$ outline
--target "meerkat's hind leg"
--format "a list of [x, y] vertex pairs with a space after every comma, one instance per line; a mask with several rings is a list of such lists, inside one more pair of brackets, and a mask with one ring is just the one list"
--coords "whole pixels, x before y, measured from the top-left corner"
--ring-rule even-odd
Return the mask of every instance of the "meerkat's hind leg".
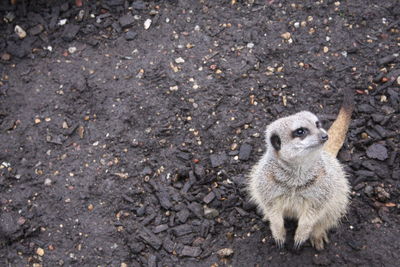
[[327, 231], [323, 226], [319, 225], [317, 225], [313, 230], [310, 236], [310, 241], [312, 245], [315, 249], [319, 251], [324, 249], [324, 244], [327, 243], [328, 245], [329, 241]]
[[329, 218], [325, 217], [315, 225], [310, 236], [310, 241], [313, 247], [314, 247], [318, 250], [323, 250], [324, 248], [324, 243], [328, 244], [329, 242], [328, 233], [329, 229], [333, 227], [337, 224], [335, 220], [333, 218]]

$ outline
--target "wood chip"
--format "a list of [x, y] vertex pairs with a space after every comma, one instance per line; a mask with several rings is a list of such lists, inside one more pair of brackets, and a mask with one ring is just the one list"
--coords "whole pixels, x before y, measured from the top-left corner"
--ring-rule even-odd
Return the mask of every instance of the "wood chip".
[[130, 176], [129, 175], [128, 173], [112, 173], [115, 175], [121, 178], [126, 179]]
[[80, 138], [83, 139], [85, 130], [83, 126], [80, 125], [77, 129], [77, 132]]

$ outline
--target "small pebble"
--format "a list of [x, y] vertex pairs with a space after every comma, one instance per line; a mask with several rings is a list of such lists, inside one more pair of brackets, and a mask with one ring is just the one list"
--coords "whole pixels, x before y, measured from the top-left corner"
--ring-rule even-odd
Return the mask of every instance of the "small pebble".
[[362, 134], [361, 132], [361, 138], [364, 139], [368, 139], [369, 137], [367, 133], [363, 132]]
[[77, 21], [82, 21], [84, 17], [85, 12], [82, 8], [82, 10], [80, 10], [76, 18]]
[[23, 217], [19, 217], [17, 221], [18, 225], [23, 225], [26, 221], [27, 220]]
[[15, 33], [17, 34], [20, 39], [24, 39], [26, 36], [27, 35], [25, 30], [21, 27], [18, 25], [16, 25], [14, 29]]
[[76, 52], [77, 48], [75, 47], [69, 47], [68, 50], [69, 53], [72, 54]]
[[52, 180], [48, 178], [46, 178], [44, 182], [45, 187], [46, 186], [50, 186], [52, 184]]
[[217, 255], [220, 257], [228, 257], [232, 255], [234, 253], [233, 249], [229, 248], [225, 248], [221, 249], [217, 251]]
[[372, 218], [371, 223], [376, 224], [382, 224], [382, 220], [378, 217], [377, 217], [373, 219]]
[[247, 46], [247, 48], [252, 49], [254, 47], [254, 43], [248, 43]]
[[59, 26], [62, 26], [66, 24], [67, 23], [67, 19], [61, 19], [58, 23]]
[[144, 29], [146, 30], [150, 28], [152, 21], [151, 19], [146, 19], [146, 21], [144, 23]]
[[43, 249], [39, 247], [38, 249], [37, 247], [36, 253], [37, 255], [42, 256], [45, 254], [44, 249]]
[[171, 90], [169, 91], [178, 91], [178, 87], [176, 84], [175, 86], [171, 86], [169, 89]]
[[179, 57], [175, 59], [175, 62], [178, 64], [184, 63], [186, 61], [181, 57]]
[[282, 38], [287, 40], [291, 38], [291, 34], [288, 32], [286, 32], [282, 34], [281, 35]]
[[13, 12], [9, 12], [3, 17], [5, 18], [3, 18], [5, 22], [9, 23], [13, 21], [15, 18], [15, 14]]
[[230, 148], [231, 148], [232, 151], [237, 150], [238, 146], [238, 144], [237, 143], [233, 143]]

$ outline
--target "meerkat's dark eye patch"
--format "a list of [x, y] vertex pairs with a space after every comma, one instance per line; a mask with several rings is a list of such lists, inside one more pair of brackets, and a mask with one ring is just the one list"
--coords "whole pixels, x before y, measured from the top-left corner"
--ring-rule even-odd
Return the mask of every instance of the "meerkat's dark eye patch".
[[270, 139], [270, 141], [273, 147], [278, 151], [280, 150], [281, 146], [281, 141], [280, 137], [276, 134], [273, 134]]
[[299, 128], [292, 132], [292, 134], [293, 138], [298, 137], [305, 137], [307, 135], [309, 130], [306, 128], [300, 127], [302, 128]]

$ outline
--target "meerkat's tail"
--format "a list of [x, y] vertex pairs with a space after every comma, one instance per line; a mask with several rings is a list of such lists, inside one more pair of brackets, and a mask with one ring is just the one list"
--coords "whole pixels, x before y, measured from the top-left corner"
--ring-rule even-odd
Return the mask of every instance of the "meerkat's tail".
[[336, 157], [344, 142], [350, 124], [352, 113], [354, 109], [354, 92], [350, 88], [344, 89], [344, 99], [338, 115], [336, 119], [328, 131], [329, 136], [328, 140], [324, 146], [324, 150]]

